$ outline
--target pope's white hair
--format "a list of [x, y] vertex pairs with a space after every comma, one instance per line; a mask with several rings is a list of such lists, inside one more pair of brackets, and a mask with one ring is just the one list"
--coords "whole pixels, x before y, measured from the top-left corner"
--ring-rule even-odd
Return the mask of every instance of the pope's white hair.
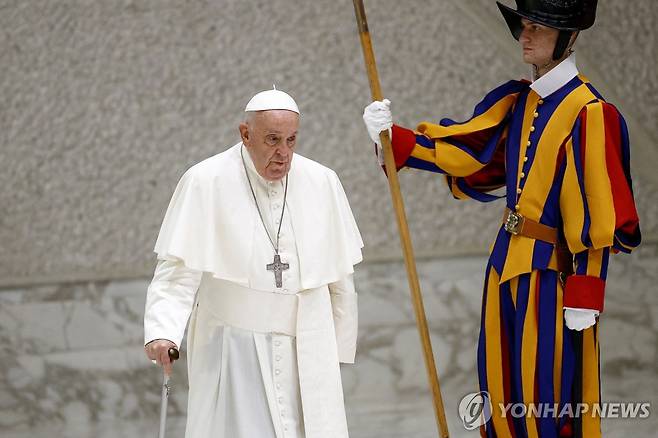
[[243, 121], [243, 123], [248, 124], [246, 125], [252, 124], [257, 113], [256, 111], [246, 111], [245, 114]]

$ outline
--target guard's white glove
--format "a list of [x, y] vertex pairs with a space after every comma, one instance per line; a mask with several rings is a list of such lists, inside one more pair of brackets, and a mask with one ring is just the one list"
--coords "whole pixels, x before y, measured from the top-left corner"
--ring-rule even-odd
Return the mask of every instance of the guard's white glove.
[[377, 143], [381, 147], [379, 135], [381, 131], [389, 130], [389, 135], [392, 124], [392, 116], [390, 108], [391, 103], [387, 98], [382, 101], [375, 101], [364, 108], [363, 119], [369, 135], [373, 142]]
[[596, 318], [599, 314], [599, 312], [595, 310], [589, 309], [565, 308], [564, 316], [567, 327], [572, 330], [581, 331], [590, 327], [596, 323]]

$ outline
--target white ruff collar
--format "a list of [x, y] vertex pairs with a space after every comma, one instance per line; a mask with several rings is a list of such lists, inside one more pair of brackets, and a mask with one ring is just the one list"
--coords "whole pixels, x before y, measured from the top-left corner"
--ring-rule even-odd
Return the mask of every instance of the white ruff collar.
[[541, 98], [545, 98], [567, 84], [568, 82], [579, 74], [576, 64], [576, 57], [574, 52], [571, 55], [545, 74], [533, 82], [530, 86]]

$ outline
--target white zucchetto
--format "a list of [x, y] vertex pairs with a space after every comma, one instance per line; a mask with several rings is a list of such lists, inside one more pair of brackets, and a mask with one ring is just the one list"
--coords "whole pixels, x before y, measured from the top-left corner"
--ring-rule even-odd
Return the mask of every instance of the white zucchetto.
[[292, 97], [288, 94], [282, 91], [278, 90], [274, 87], [273, 89], [260, 92], [253, 96], [247, 104], [244, 112], [272, 110], [288, 110], [300, 114], [298, 106]]

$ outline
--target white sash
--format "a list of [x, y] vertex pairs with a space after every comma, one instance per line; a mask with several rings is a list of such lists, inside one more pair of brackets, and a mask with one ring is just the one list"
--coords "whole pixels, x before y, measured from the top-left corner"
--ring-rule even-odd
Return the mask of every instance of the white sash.
[[204, 312], [219, 325], [228, 325], [247, 330], [265, 333], [279, 333], [296, 337], [298, 369], [306, 438], [347, 438], [348, 434], [333, 317], [329, 290], [327, 285], [293, 294], [282, 294], [255, 290], [227, 281], [208, 276], [201, 283], [198, 299]]

